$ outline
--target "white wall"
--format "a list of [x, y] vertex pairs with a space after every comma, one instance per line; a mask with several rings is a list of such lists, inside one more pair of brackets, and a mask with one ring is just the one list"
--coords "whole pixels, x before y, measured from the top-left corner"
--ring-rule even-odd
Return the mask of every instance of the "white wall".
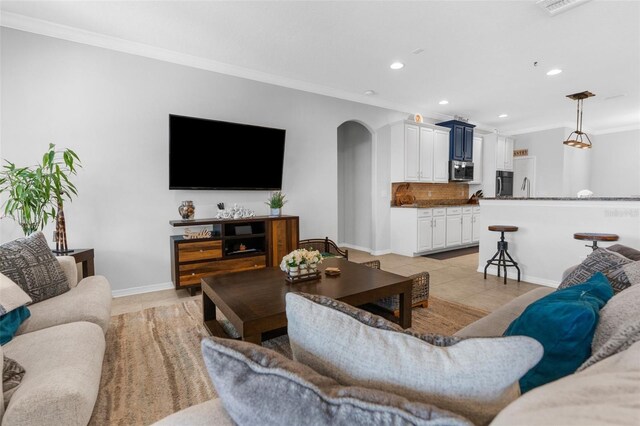
[[366, 127], [352, 120], [341, 125], [338, 129], [338, 237], [339, 243], [355, 248], [365, 249], [371, 252], [372, 242], [372, 159], [372, 135]]
[[[283, 188], [290, 202], [284, 207], [284, 214], [300, 215], [301, 238], [323, 235], [337, 238], [337, 127], [347, 120], [359, 120], [374, 130], [404, 118], [406, 114], [112, 51], [9, 29], [1, 28], [1, 123], [2, 157], [21, 164], [34, 164], [50, 142], [74, 149], [83, 161], [84, 167], [75, 181], [79, 190], [79, 198], [65, 207], [69, 247], [95, 247], [97, 273], [107, 275], [115, 290], [170, 282], [169, 235], [179, 233], [168, 225], [169, 220], [178, 219], [177, 207], [182, 200], [192, 199], [196, 206], [196, 217], [214, 216], [217, 202], [240, 203], [265, 215], [267, 192], [191, 191], [168, 191], [168, 117], [170, 113], [283, 128], [287, 130]], [[372, 212], [376, 223], [376, 237], [372, 248], [379, 252], [389, 248], [389, 205], [388, 146], [378, 146], [374, 135], [376, 209]], [[0, 240], [5, 241], [20, 236], [20, 230], [9, 218], [0, 221]], [[235, 172], [242, 173], [242, 165], [226, 164]], [[49, 226], [44, 232], [50, 238], [53, 227]]]
[[640, 130], [632, 130], [622, 132], [596, 135], [591, 137], [593, 144], [590, 167], [591, 173], [590, 182], [591, 189], [595, 195], [622, 196], [640, 196]]
[[513, 136], [515, 143], [515, 149], [529, 149], [529, 156], [536, 156], [536, 196], [541, 197], [562, 196], [564, 192], [563, 184], [564, 174], [564, 147], [563, 142], [565, 135], [565, 131], [563, 128], [555, 129], [522, 134]]

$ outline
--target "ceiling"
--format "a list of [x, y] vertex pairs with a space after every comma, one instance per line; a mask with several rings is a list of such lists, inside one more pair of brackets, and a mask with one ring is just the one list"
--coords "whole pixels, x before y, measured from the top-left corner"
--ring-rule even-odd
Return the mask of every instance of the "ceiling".
[[[549, 16], [531, 0], [523, 1], [459, 1], [385, 2], [229, 1], [127, 1], [70, 2], [64, 1], [1, 1], [3, 25], [20, 15], [214, 61], [221, 71], [362, 102], [437, 117], [461, 115], [485, 128], [514, 133], [530, 130], [575, 125], [575, 102], [564, 97], [568, 94], [588, 90], [597, 95], [585, 101], [585, 130], [600, 132], [621, 128], [640, 127], [640, 1], [591, 1], [553, 17]], [[396, 72], [388, 67], [394, 61], [404, 62], [406, 67]], [[545, 73], [552, 68], [562, 68], [562, 74], [550, 77]], [[364, 96], [365, 90], [375, 90], [375, 95]], [[438, 105], [441, 99], [449, 100], [449, 105]], [[508, 118], [497, 118], [505, 112]]]

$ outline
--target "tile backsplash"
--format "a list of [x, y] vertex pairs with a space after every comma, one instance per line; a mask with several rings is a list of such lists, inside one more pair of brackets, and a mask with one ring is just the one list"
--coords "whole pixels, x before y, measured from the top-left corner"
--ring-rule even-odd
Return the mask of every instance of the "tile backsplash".
[[392, 196], [391, 205], [399, 205], [403, 203], [407, 203], [413, 197], [416, 202], [434, 200], [450, 200], [467, 201], [469, 197], [469, 185], [465, 183], [460, 183], [452, 182], [444, 184], [426, 183], [414, 183], [401, 182], [397, 183], [392, 183]]

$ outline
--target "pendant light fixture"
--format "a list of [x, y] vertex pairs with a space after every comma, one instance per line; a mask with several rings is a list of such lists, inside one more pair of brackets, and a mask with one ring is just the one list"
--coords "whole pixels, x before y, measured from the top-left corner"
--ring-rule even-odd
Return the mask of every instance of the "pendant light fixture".
[[583, 92], [567, 95], [568, 98], [577, 101], [577, 124], [576, 128], [563, 143], [566, 145], [583, 149], [591, 149], [592, 144], [588, 135], [582, 131], [583, 100], [596, 95], [588, 91]]

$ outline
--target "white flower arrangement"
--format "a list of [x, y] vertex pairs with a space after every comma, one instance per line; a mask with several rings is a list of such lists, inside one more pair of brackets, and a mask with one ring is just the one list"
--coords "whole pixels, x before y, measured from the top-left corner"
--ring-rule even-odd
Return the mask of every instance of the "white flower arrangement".
[[311, 251], [303, 248], [295, 250], [283, 257], [280, 265], [280, 269], [285, 272], [287, 272], [293, 267], [298, 267], [302, 265], [309, 265], [322, 263], [322, 256], [320, 252], [316, 250]]

